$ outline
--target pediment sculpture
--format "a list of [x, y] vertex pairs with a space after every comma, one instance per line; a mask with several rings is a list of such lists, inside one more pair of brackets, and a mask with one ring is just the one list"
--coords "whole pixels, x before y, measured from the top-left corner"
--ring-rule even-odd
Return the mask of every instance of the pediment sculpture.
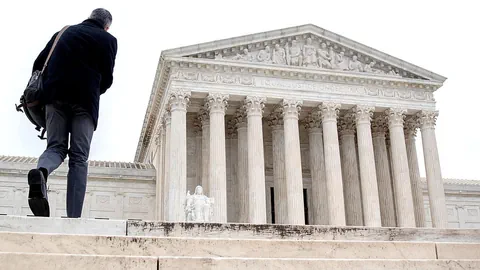
[[221, 52], [215, 53], [215, 59], [220, 59], [251, 62], [266, 63], [302, 67], [359, 72], [388, 75], [392, 76], [401, 77], [397, 69], [393, 67], [378, 63], [374, 60], [366, 57], [361, 60], [361, 57], [353, 52], [351, 55], [347, 56], [343, 50], [334, 49], [336, 46], [322, 42], [315, 42], [310, 37], [304, 40], [293, 40], [285, 44], [283, 47], [279, 44], [275, 44], [273, 48], [266, 46], [262, 49], [257, 51], [251, 51], [245, 47], [241, 52], [234, 55], [223, 56]]
[[188, 190], [185, 201], [185, 213], [187, 222], [209, 222], [213, 213], [213, 209], [212, 205], [214, 204], [214, 199], [208, 197], [203, 194], [203, 189], [200, 185], [195, 188], [195, 192], [192, 196]]

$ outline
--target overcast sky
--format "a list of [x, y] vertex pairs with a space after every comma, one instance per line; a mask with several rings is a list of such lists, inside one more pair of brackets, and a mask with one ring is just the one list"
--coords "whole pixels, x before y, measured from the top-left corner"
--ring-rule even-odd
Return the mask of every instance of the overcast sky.
[[[39, 156], [44, 149], [46, 143], [36, 138], [37, 133], [24, 115], [15, 112], [14, 107], [29, 78], [33, 61], [54, 33], [67, 24], [76, 24], [87, 18], [93, 8], [104, 7], [112, 12], [113, 22], [110, 32], [118, 38], [118, 52], [112, 88], [101, 98], [99, 126], [93, 140], [90, 159], [99, 160], [133, 161], [159, 57], [162, 50], [243, 35], [311, 23], [447, 77], [445, 84], [435, 94], [440, 113], [436, 130], [443, 177], [480, 179], [480, 151], [478, 113], [480, 90], [477, 83], [480, 71], [479, 5], [474, 1], [406, 1], [339, 1], [216, 1], [103, 1], [99, 0], [65, 1], [17, 1], [1, 1], [0, 6], [0, 120], [0, 155]], [[424, 176], [421, 141], [417, 139], [421, 171]]]

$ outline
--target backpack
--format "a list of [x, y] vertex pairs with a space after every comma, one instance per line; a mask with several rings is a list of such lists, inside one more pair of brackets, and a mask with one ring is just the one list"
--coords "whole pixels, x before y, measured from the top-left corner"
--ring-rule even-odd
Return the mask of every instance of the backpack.
[[26, 88], [20, 98], [20, 105], [15, 104], [16, 110], [25, 114], [27, 118], [35, 127], [35, 129], [41, 133], [38, 137], [43, 140], [45, 140], [46, 126], [46, 118], [45, 105], [42, 101], [43, 87], [43, 75], [46, 68], [49, 60], [56, 46], [59, 39], [64, 32], [69, 26], [65, 26], [57, 35], [47, 57], [43, 66], [42, 70], [35, 70], [32, 74]]

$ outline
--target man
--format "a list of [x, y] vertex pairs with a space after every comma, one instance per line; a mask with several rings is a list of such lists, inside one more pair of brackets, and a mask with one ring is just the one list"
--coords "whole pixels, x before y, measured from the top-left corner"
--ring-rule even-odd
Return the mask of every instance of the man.
[[[107, 32], [112, 22], [112, 17], [109, 11], [100, 8], [94, 10], [88, 19], [77, 25], [70, 26], [60, 38], [50, 59], [43, 78], [43, 93], [41, 99], [46, 105], [47, 150], [40, 156], [36, 170], [32, 169], [28, 175], [28, 182], [30, 187], [28, 200], [30, 208], [35, 216], [49, 216], [49, 207], [46, 186], [48, 175], [60, 166], [68, 154], [69, 158], [69, 170], [67, 178], [67, 216], [71, 218], [77, 218], [81, 217], [86, 188], [88, 166], [87, 162], [93, 133], [98, 124], [99, 102], [100, 96], [111, 86], [113, 79], [113, 72], [117, 49], [117, 39]], [[51, 39], [35, 61], [33, 70], [41, 70], [58, 32]]]

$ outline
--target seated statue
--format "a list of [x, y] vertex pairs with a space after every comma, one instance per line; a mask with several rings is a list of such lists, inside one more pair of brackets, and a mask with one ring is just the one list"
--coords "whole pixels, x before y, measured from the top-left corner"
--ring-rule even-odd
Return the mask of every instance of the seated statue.
[[212, 208], [211, 206], [214, 202], [213, 198], [209, 198], [203, 194], [203, 189], [201, 186], [197, 186], [193, 195], [190, 194], [190, 191], [187, 192], [185, 203], [185, 207], [186, 221], [189, 222], [209, 222], [212, 212]]

